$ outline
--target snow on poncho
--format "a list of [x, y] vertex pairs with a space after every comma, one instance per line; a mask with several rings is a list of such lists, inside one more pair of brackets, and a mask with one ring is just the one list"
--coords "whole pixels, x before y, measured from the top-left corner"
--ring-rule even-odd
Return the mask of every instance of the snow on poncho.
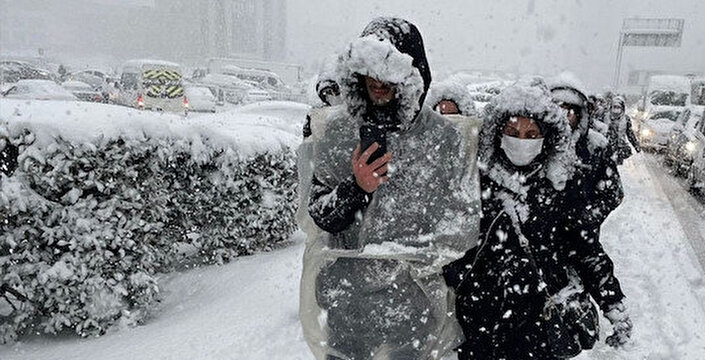
[[[387, 134], [387, 148], [393, 155], [389, 171], [390, 180], [373, 194], [368, 205], [358, 213], [352, 225], [337, 233], [322, 232], [316, 237], [309, 236], [304, 257], [300, 315], [306, 340], [317, 359], [325, 359], [328, 354], [344, 359], [369, 359], [371, 353], [380, 358], [394, 358], [403, 354], [415, 358], [438, 359], [458, 345], [460, 333], [453, 311], [452, 295], [440, 274], [441, 266], [462, 256], [465, 251], [476, 243], [479, 221], [479, 186], [474, 161], [476, 154], [476, 140], [471, 131], [461, 131], [448, 120], [427, 107], [421, 107], [430, 78], [418, 31], [413, 25], [397, 19], [381, 19], [372, 23], [359, 39], [354, 40], [340, 57], [339, 78], [345, 106], [327, 116], [324, 135], [314, 143], [313, 160], [315, 177], [329, 193], [315, 199], [309, 208], [312, 214], [339, 201], [335, 189], [352, 180], [351, 156], [359, 141], [358, 128], [364, 121], [369, 105], [360, 75], [368, 75], [390, 83], [395, 87], [395, 114], [399, 129]], [[401, 50], [416, 47], [409, 55]]]
[[476, 115], [477, 111], [473, 100], [467, 88], [460, 83], [455, 81], [447, 80], [446, 81], [432, 84], [425, 104], [435, 110], [438, 104], [443, 100], [452, 100], [458, 107], [458, 109], [463, 116], [471, 116]]

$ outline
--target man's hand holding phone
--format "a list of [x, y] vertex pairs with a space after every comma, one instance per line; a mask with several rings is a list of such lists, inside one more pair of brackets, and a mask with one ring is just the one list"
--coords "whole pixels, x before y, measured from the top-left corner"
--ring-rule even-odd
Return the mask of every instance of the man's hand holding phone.
[[354, 151], [352, 161], [353, 172], [358, 186], [368, 193], [373, 193], [382, 184], [386, 183], [389, 179], [387, 175], [388, 167], [388, 163], [392, 157], [390, 151], [368, 164], [371, 155], [379, 148], [379, 144], [375, 142], [363, 152], [359, 144]]

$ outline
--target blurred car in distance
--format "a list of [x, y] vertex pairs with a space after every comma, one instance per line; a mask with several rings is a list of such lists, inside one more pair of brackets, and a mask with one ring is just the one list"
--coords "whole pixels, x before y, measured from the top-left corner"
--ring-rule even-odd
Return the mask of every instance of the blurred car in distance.
[[705, 186], [705, 112], [701, 114], [701, 119], [699, 123], [695, 128], [692, 134], [693, 136], [689, 143], [688, 147], [693, 149], [692, 151], [692, 162], [687, 172], [687, 180], [690, 190], [704, 194]]
[[29, 62], [17, 60], [0, 60], [0, 83], [16, 83], [21, 80], [29, 79], [52, 80], [56, 80], [56, 76], [49, 71], [38, 67]]
[[76, 96], [53, 81], [49, 80], [25, 79], [27, 80], [20, 80], [14, 85], [2, 93], [3, 97], [17, 99], [42, 100], [59, 100], [74, 101], [78, 100]]
[[101, 92], [97, 91], [90, 85], [86, 83], [79, 81], [74, 80], [70, 80], [61, 84], [62, 87], [70, 92], [80, 100], [82, 101], [97, 102], [103, 102], [107, 101]]
[[705, 110], [705, 106], [697, 106], [691, 105], [683, 111], [674, 124], [670, 133], [664, 157], [664, 163], [668, 166], [673, 166], [676, 174], [686, 174], [693, 161], [693, 155], [698, 152], [705, 143], [699, 141], [697, 130], [703, 120], [703, 113]]
[[211, 89], [205, 86], [187, 85], [186, 84], [185, 89], [186, 98], [188, 99], [190, 111], [203, 112], [216, 112], [216, 97]]
[[684, 107], [661, 106], [659, 107], [652, 107], [646, 118], [641, 122], [638, 136], [641, 147], [646, 150], [652, 150], [661, 151], [665, 149], [667, 145], [671, 131], [676, 121], [684, 110]]

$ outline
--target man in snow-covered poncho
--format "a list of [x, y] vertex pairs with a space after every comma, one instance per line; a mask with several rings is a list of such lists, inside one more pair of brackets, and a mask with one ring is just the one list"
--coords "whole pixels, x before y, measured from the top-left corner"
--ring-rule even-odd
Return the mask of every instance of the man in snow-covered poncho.
[[[563, 112], [552, 100], [547, 87], [540, 82], [535, 81], [528, 85], [517, 85], [507, 88], [486, 106], [479, 143], [479, 155], [482, 198], [482, 213], [479, 245], [469, 250], [463, 258], [445, 267], [444, 274], [449, 285], [456, 289], [458, 317], [467, 339], [459, 349], [459, 359], [556, 359], [555, 355], [548, 349], [548, 339], [542, 313], [549, 297], [552, 301], [563, 302], [568, 298], [595, 313], [582, 284], [591, 283], [584, 288], [601, 288], [600, 275], [576, 271], [582, 267], [589, 268], [595, 243], [576, 238], [565, 238], [559, 230], [566, 209], [561, 207], [563, 192], [574, 171], [575, 156], [571, 140], [571, 129]], [[587, 333], [596, 329], [594, 323], [582, 324]], [[533, 130], [526, 132], [528, 123]], [[521, 135], [516, 129], [521, 124]]]
[[[327, 118], [325, 133], [314, 147], [314, 176], [309, 211], [316, 224], [325, 231], [316, 238], [309, 237], [304, 256], [300, 315], [307, 343], [318, 359], [439, 359], [458, 344], [460, 333], [453, 311], [452, 297], [439, 272], [443, 265], [458, 258], [476, 241], [479, 216], [479, 191], [474, 168], [475, 144], [445, 118], [422, 105], [431, 79], [421, 36], [415, 25], [404, 20], [392, 18], [379, 18], [370, 23], [359, 38], [351, 42], [340, 57], [338, 78], [345, 107]], [[387, 154], [368, 166], [365, 158], [378, 146], [360, 150], [359, 127], [365, 124], [381, 127], [386, 134]]]
[[444, 115], [453, 114], [458, 114], [468, 117], [476, 115], [477, 111], [472, 98], [467, 89], [460, 83], [449, 80], [432, 84], [426, 102], [428, 106]]

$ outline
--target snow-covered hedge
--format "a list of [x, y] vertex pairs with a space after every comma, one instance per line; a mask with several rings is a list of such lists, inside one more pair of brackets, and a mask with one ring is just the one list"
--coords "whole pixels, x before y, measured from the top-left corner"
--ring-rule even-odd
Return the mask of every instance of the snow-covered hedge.
[[[159, 299], [157, 275], [185, 263], [221, 263], [237, 256], [267, 249], [286, 240], [294, 230], [296, 175], [293, 147], [295, 136], [273, 129], [229, 125], [217, 117], [195, 120], [186, 120], [163, 115], [135, 113], [114, 107], [43, 111], [37, 105], [14, 103], [15, 113], [0, 112], [0, 131], [20, 148], [19, 165], [12, 175], [0, 177], [0, 283], [13, 291], [0, 298], [0, 342], [10, 341], [23, 333], [72, 330], [83, 336], [103, 334], [112, 324], [131, 325], [144, 320]], [[95, 119], [90, 124], [86, 114], [110, 121]]]

